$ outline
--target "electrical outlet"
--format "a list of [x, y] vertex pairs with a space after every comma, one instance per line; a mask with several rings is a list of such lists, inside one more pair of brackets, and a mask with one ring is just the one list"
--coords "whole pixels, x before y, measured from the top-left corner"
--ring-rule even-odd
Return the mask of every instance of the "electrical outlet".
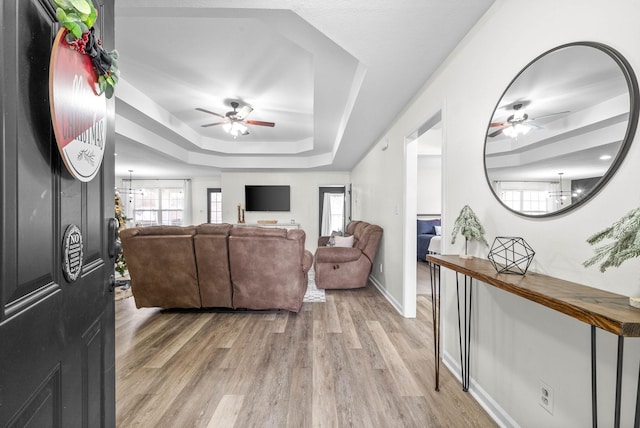
[[383, 273], [383, 266], [381, 262], [379, 265], [379, 272], [382, 273]]
[[539, 404], [546, 410], [551, 414], [553, 414], [554, 402], [554, 396], [553, 389], [548, 385], [544, 382], [540, 380], [539, 383]]

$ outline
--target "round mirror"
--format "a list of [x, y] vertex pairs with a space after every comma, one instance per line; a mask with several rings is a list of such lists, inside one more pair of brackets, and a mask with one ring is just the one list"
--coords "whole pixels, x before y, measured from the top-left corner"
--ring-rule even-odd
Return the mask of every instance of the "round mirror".
[[638, 118], [638, 88], [635, 76], [627, 61], [616, 51], [602, 44], [583, 42], [560, 46], [543, 54], [534, 60], [518, 74], [507, 88], [497, 105], [489, 124], [485, 140], [484, 161], [487, 180], [496, 197], [507, 208], [523, 216], [542, 217], [560, 214], [578, 206], [597, 193], [612, 176], [624, 157], [634, 136]]

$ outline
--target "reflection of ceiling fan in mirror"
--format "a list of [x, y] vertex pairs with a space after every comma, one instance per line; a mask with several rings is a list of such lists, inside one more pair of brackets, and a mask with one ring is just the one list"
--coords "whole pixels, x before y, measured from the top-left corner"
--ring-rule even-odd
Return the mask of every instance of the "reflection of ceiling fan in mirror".
[[246, 117], [254, 110], [250, 105], [244, 105], [238, 110], [240, 104], [233, 100], [230, 104], [234, 111], [229, 111], [224, 115], [219, 114], [202, 108], [197, 108], [195, 109], [224, 119], [223, 121], [202, 125], [202, 127], [209, 127], [218, 125], [222, 125], [224, 130], [235, 138], [239, 135], [246, 135], [250, 134], [246, 125], [256, 125], [261, 126], [274, 127], [276, 123], [253, 120], [247, 120]]
[[490, 123], [490, 128], [499, 127], [501, 128], [489, 133], [487, 137], [495, 137], [503, 134], [513, 138], [519, 135], [524, 135], [528, 133], [530, 129], [542, 129], [542, 127], [531, 122], [541, 119], [569, 113], [569, 111], [558, 112], [540, 116], [534, 118], [530, 118], [523, 108], [523, 103], [517, 103], [513, 105], [514, 113], [508, 117], [505, 122], [494, 122]]

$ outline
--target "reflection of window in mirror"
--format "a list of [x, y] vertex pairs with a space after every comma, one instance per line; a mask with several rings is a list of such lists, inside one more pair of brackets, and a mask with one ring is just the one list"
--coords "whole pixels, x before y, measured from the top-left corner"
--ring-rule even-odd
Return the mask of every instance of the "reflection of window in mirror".
[[550, 192], [554, 191], [554, 183], [550, 182], [495, 181], [494, 186], [496, 194], [500, 196], [500, 199], [505, 205], [513, 210], [532, 215], [538, 215], [550, 212], [555, 208], [555, 199], [550, 197]]

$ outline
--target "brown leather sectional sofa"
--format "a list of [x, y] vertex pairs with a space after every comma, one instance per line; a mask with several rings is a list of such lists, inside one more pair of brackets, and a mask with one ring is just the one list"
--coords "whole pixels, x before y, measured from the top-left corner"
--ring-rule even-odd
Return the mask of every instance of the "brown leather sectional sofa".
[[119, 233], [131, 280], [131, 288], [137, 307], [187, 308], [220, 307], [239, 309], [283, 309], [295, 312], [300, 310], [307, 286], [308, 272], [312, 264], [313, 255], [305, 249], [305, 231], [298, 229], [291, 230], [276, 228], [242, 227], [227, 224], [205, 224], [198, 226], [157, 226], [125, 229]]
[[330, 237], [320, 237], [314, 259], [315, 280], [317, 288], [332, 289], [346, 289], [366, 287], [383, 232], [382, 227], [362, 221], [351, 221], [347, 226], [345, 235], [354, 237], [353, 247], [332, 247], [326, 246]]

